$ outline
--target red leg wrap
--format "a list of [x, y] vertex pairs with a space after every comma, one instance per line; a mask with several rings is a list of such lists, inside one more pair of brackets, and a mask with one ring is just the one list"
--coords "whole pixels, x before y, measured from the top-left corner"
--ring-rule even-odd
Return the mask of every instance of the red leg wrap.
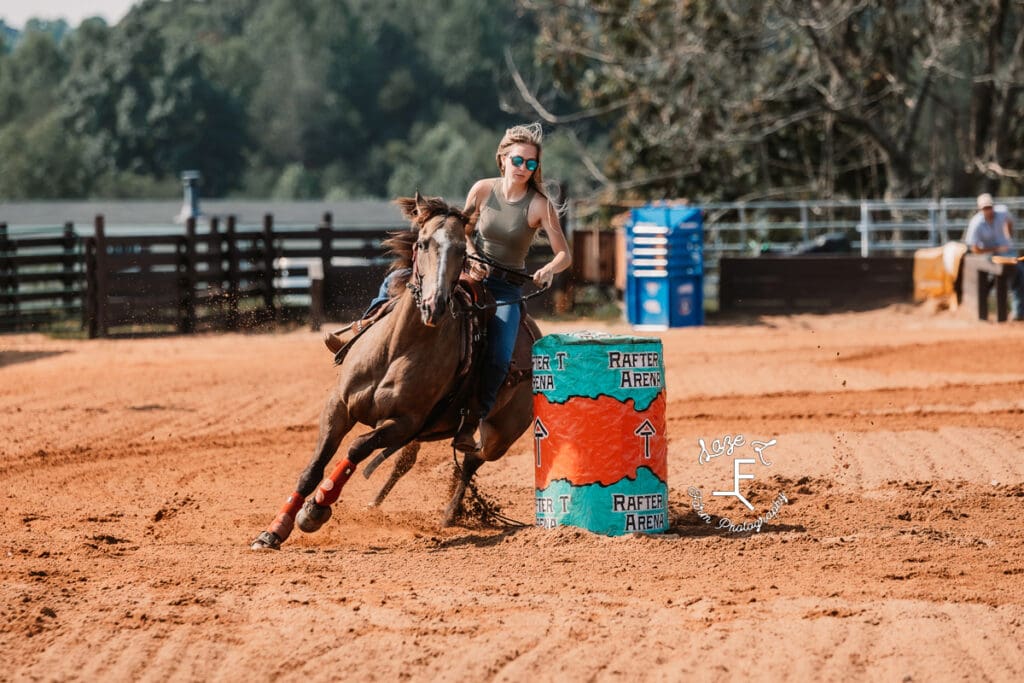
[[278, 515], [268, 528], [269, 531], [275, 534], [282, 540], [287, 539], [293, 529], [295, 517], [302, 505], [305, 499], [300, 493], [296, 492], [289, 496], [285, 503], [280, 510]]
[[349, 479], [355, 470], [355, 465], [345, 458], [334, 470], [328, 477], [323, 480], [316, 490], [314, 499], [316, 503], [325, 506], [329, 506], [336, 502], [341, 493], [341, 489]]

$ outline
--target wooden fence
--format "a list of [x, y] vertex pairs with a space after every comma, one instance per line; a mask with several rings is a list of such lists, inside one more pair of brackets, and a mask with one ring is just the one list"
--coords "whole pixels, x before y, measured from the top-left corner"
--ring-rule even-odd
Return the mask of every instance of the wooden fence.
[[[96, 216], [92, 236], [79, 236], [69, 223], [58, 236], [9, 238], [5, 225], [0, 223], [0, 331], [35, 329], [61, 320], [79, 322], [91, 337], [152, 332], [180, 332], [248, 329], [284, 321], [305, 319], [316, 329], [325, 317], [341, 320], [357, 317], [375, 294], [387, 268], [382, 242], [390, 229], [338, 228], [328, 212], [317, 226], [275, 227], [272, 214], [265, 215], [260, 226], [240, 227], [233, 216], [209, 219], [209, 230], [198, 234], [194, 220], [188, 220], [182, 233], [150, 235], [109, 235], [103, 216]], [[530, 301], [532, 311], [550, 310], [555, 297], [549, 294]], [[542, 252], [531, 256], [533, 268], [546, 260]]]
[[30, 328], [81, 314], [81, 298], [84, 287], [85, 275], [82, 258], [82, 243], [70, 223], [54, 228], [54, 235], [25, 237], [17, 240], [9, 238], [7, 223], [0, 223], [0, 331]]
[[869, 308], [895, 301], [911, 301], [913, 293], [913, 257], [878, 257], [852, 258], [845, 256], [794, 256], [790, 257], [720, 258], [719, 307], [722, 312], [781, 313], [792, 311], [830, 311]]
[[28, 330], [66, 320], [79, 324], [93, 337], [129, 332], [165, 331], [188, 332], [218, 329], [234, 330], [305, 317], [316, 327], [325, 315], [356, 315], [372, 297], [387, 267], [380, 262], [388, 229], [337, 228], [328, 213], [316, 227], [275, 228], [273, 216], [267, 214], [260, 226], [240, 227], [233, 216], [210, 219], [208, 232], [197, 233], [195, 220], [189, 220], [180, 234], [109, 235], [103, 216], [97, 216], [90, 236], [79, 235], [70, 223], [57, 235], [12, 237], [0, 222], [0, 331]]

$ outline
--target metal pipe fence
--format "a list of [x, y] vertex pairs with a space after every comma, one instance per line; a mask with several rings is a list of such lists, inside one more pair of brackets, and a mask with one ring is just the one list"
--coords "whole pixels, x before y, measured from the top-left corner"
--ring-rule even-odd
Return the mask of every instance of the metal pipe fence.
[[[807, 247], [827, 236], [845, 236], [852, 256], [909, 256], [919, 248], [938, 246], [950, 241], [962, 240], [969, 221], [977, 210], [975, 198], [942, 198], [933, 200], [831, 200], [777, 201], [701, 204], [705, 214], [705, 295], [710, 301], [718, 297], [718, 266], [721, 256], [752, 256], [764, 253], [788, 253], [801, 246]], [[1024, 197], [996, 198], [996, 205], [1005, 205], [1016, 218], [1024, 212]], [[1024, 249], [1024, 241], [1018, 228], [1013, 236], [1015, 249]]]

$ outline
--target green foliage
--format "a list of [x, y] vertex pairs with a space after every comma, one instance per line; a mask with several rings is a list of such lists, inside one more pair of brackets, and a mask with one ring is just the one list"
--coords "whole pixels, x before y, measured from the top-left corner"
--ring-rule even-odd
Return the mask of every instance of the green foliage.
[[492, 132], [473, 122], [468, 112], [460, 107], [451, 107], [442, 112], [439, 122], [431, 126], [422, 125], [414, 128], [410, 144], [393, 144], [390, 149], [393, 172], [388, 182], [387, 192], [389, 196], [409, 196], [418, 190], [424, 195], [443, 196], [453, 203], [461, 204], [474, 181], [487, 175], [497, 175], [493, 158], [498, 137]]
[[25, 33], [16, 51], [0, 60], [0, 127], [18, 120], [27, 121], [36, 120], [52, 110], [57, 102], [57, 90], [67, 67], [66, 60], [56, 41], [50, 34], [33, 30]]
[[0, 197], [12, 199], [32, 199], [40, 197], [57, 197], [74, 198], [83, 196], [83, 191], [90, 183], [88, 172], [82, 162], [83, 151], [82, 146], [77, 140], [68, 138], [58, 116], [51, 114], [33, 124], [20, 122], [0, 129]]
[[300, 164], [289, 164], [281, 174], [272, 193], [273, 198], [286, 199], [311, 199], [319, 197], [321, 193], [318, 175], [307, 170]]
[[[203, 194], [297, 198], [384, 196], [420, 190], [461, 201], [474, 179], [494, 173], [493, 151], [504, 127], [533, 116], [509, 115], [509, 102], [516, 99], [503, 61], [506, 48], [526, 63], [533, 51], [533, 22], [520, 16], [512, 0], [485, 3], [464, 0], [142, 0], [114, 27], [94, 18], [69, 31], [63, 22], [37, 22], [0, 56], [0, 141], [9, 157], [2, 160], [5, 176], [0, 189], [6, 197], [154, 196], [180, 192], [177, 176], [186, 167], [203, 172]], [[62, 148], [54, 139], [71, 141]]]
[[20, 32], [9, 26], [0, 18], [0, 54], [6, 54], [13, 50], [20, 36]]
[[923, 196], [947, 193], [970, 194], [1003, 181], [1024, 188], [1024, 125], [1018, 115], [1024, 108], [1022, 32], [1024, 11], [1019, 3], [992, 3], [987, 0], [888, 2], [770, 0], [760, 3], [595, 0], [558, 2], [521, 0], [539, 23], [538, 61], [548, 66], [559, 89], [576, 94], [588, 115], [601, 118], [611, 129], [612, 154], [606, 168], [609, 192], [727, 199], [784, 196]]
[[76, 60], [62, 87], [64, 119], [71, 133], [89, 141], [86, 161], [100, 172], [142, 174], [158, 179], [172, 177], [185, 168], [196, 168], [204, 174], [204, 186], [217, 195], [230, 187], [242, 167], [244, 134], [238, 125], [242, 110], [233, 99], [205, 76], [199, 51], [192, 43], [170, 43], [140, 14], [131, 15], [117, 27], [116, 41], [99, 32], [84, 36], [78, 47], [83, 59]]
[[493, 149], [506, 125], [538, 117], [525, 103], [505, 62], [509, 57], [538, 103], [573, 123], [549, 129], [545, 150], [545, 178], [567, 182], [573, 195], [717, 198], [912, 196], [1024, 191], [1024, 49], [1024, 10], [1019, 2], [917, 0], [868, 4], [854, 0], [737, 2], [654, 0], [288, 0], [141, 0], [116, 27], [92, 18], [71, 31], [64, 22], [32, 21], [22, 34], [0, 24], [0, 196], [33, 198], [177, 194], [180, 170], [200, 169], [206, 195], [302, 197], [393, 196], [419, 190], [460, 201], [474, 179], [494, 174]]

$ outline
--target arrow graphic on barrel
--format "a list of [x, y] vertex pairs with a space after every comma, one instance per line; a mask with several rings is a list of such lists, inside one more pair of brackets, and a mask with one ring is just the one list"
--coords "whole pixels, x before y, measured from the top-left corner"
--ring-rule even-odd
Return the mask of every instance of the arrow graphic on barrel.
[[539, 418], [536, 418], [535, 420], [533, 433], [535, 440], [536, 465], [539, 469], [541, 466], [541, 440], [547, 438], [550, 434]]
[[651, 455], [650, 448], [650, 439], [657, 433], [654, 427], [649, 420], [645, 419], [634, 432], [634, 434], [643, 438], [644, 442], [644, 459], [650, 459]]

